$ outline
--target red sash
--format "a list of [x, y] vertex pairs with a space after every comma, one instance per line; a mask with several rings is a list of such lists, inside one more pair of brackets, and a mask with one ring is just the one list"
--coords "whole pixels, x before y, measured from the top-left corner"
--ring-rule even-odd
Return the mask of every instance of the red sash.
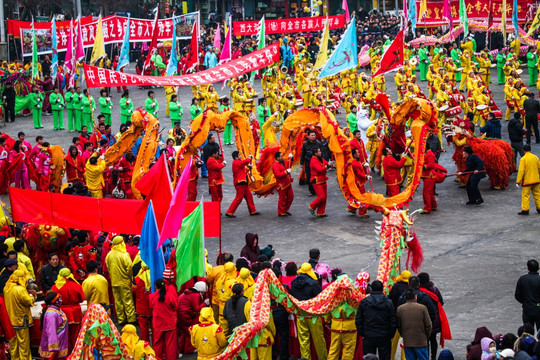
[[434, 293], [424, 288], [419, 288], [419, 290], [425, 293], [430, 296], [432, 300], [436, 302], [438, 307], [439, 317], [441, 325], [441, 329], [440, 344], [443, 349], [445, 340], [452, 340], [451, 332], [446, 314], [443, 307], [440, 302], [438, 296]]

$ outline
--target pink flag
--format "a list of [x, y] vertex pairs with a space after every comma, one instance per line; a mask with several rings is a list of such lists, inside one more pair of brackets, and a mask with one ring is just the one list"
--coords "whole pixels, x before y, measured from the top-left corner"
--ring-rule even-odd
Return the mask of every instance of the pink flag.
[[169, 238], [177, 238], [182, 224], [182, 220], [184, 216], [184, 211], [187, 200], [187, 195], [192, 159], [190, 158], [182, 173], [170, 203], [162, 228], [157, 248], [158, 248]]
[[73, 49], [74, 51], [73, 42], [73, 23], [74, 22], [70, 21], [70, 25], [67, 45], [67, 49], [64, 64], [65, 68], [69, 71], [66, 72], [70, 73], [74, 71], [73, 61], [74, 59], [74, 54]]
[[218, 65], [220, 65], [229, 61], [232, 59], [231, 44], [231, 37], [232, 23], [227, 30], [227, 32], [223, 46], [222, 52], [221, 52], [219, 61]]
[[345, 11], [346, 21], [348, 24], [350, 20], [350, 14], [349, 12], [347, 0], [343, 0], [342, 5], [342, 9]]
[[450, 30], [452, 30], [453, 26], [453, 21], [451, 11], [450, 2], [449, 0], [445, 0], [443, 6], [443, 17], [446, 17], [449, 21], [450, 26]]
[[213, 45], [215, 50], [218, 51], [220, 50], [221, 46], [221, 39], [220, 26], [219, 23], [216, 29], [214, 39], [214, 43]]
[[147, 69], [150, 65], [151, 58], [155, 49], [157, 49], [157, 45], [158, 29], [158, 15], [159, 11], [156, 11], [155, 19], [153, 25], [153, 34], [148, 54], [144, 64], [143, 69]]
[[78, 22], [77, 27], [77, 41], [75, 53], [75, 61], [79, 61], [85, 57], [83, 42], [82, 37], [82, 31], [81, 20], [79, 17], [77, 21]]

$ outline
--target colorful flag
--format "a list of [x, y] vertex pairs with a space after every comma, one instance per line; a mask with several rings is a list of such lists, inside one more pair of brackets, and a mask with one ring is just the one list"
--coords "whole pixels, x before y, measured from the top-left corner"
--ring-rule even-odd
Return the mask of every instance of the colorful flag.
[[453, 28], [453, 19], [451, 11], [450, 0], [444, 0], [443, 9], [443, 17], [447, 18], [449, 21], [450, 30], [454, 29]]
[[221, 47], [221, 40], [220, 25], [218, 24], [216, 29], [215, 31], [213, 47], [214, 47], [215, 51], [220, 51]]
[[411, 25], [413, 34], [416, 36], [416, 20], [417, 22], [416, 13], [416, 9], [415, 0], [409, 0], [408, 9], [408, 17], [410, 21], [411, 19]]
[[75, 62], [81, 61], [81, 60], [85, 58], [84, 46], [82, 38], [82, 29], [80, 16], [77, 21], [77, 37], [75, 55]]
[[73, 71], [75, 67], [73, 63], [74, 57], [73, 35], [73, 22], [71, 19], [67, 43], [67, 47], [64, 65], [67, 71], [65, 72], [69, 73]]
[[101, 15], [99, 16], [97, 28], [91, 55], [90, 63], [93, 64], [97, 63], [98, 61], [106, 55], [104, 43], [103, 31], [102, 20]]
[[418, 19], [420, 20], [426, 15], [427, 11], [427, 0], [421, 0], [420, 4], [419, 13]]
[[165, 270], [165, 265], [163, 253], [160, 247], [156, 250], [156, 246], [158, 243], [159, 236], [157, 224], [152, 201], [150, 201], [147, 210], [140, 236], [139, 244], [140, 256], [142, 260], [147, 265], [150, 270], [151, 286], [151, 290], [154, 291], [154, 284], [155, 280], [162, 278], [163, 271]]
[[319, 79], [337, 74], [341, 72], [352, 68], [358, 66], [357, 47], [357, 35], [354, 17], [350, 23], [342, 38], [328, 60], [318, 77]]
[[488, 18], [487, 23], [488, 21], [488, 30], [486, 36], [486, 44], [488, 43], [489, 31], [491, 28], [493, 24], [493, 4], [492, 0], [490, 0], [489, 3], [489, 7]]
[[204, 218], [203, 205], [202, 200], [197, 207], [186, 217], [182, 220], [182, 229], [179, 236], [175, 241], [177, 272], [176, 283], [179, 288], [186, 282], [195, 276], [205, 277], [204, 235], [203, 218]]
[[506, 45], [507, 36], [506, 29], [506, 22], [507, 24], [506, 17], [507, 11], [506, 4], [506, 0], [502, 0], [502, 4], [501, 21], [501, 28], [503, 36], [503, 44]]
[[220, 54], [220, 58], [218, 64], [219, 65], [220, 65], [229, 61], [232, 59], [231, 42], [232, 33], [231, 35], [232, 26], [231, 25], [227, 30], [226, 28], [226, 34], [223, 46], [223, 48]]
[[518, 39], [519, 37], [519, 32], [518, 13], [518, 1], [516, 0], [514, 0], [513, 5], [512, 14], [512, 18], [515, 31], [515, 38]]
[[[52, 23], [51, 38], [52, 60], [51, 58], [52, 67], [51, 71], [52, 73], [51, 77], [52, 77], [53, 84], [55, 84], [57, 80], [58, 68], [58, 56], [57, 35], [56, 22], [54, 17], [53, 15]], [[58, 87], [61, 84], [57, 84]]]
[[120, 54], [119, 60], [117, 66], [116, 71], [119, 71], [124, 67], [128, 65], [130, 61], [129, 54], [130, 31], [130, 17], [129, 15], [126, 24], [124, 38], [123, 43]]
[[197, 23], [197, 20], [194, 21], [192, 32], [192, 36], [186, 63], [183, 70], [183, 74], [190, 72], [195, 71], [197, 65], [199, 61], [198, 54], [199, 50], [198, 49]]
[[314, 69], [319, 69], [321, 68], [327, 63], [328, 59], [328, 53], [329, 31], [329, 25], [328, 16], [326, 19], [325, 26], [323, 34], [323, 36], [320, 48], [314, 67]]
[[168, 238], [173, 239], [178, 237], [182, 224], [182, 220], [184, 215], [184, 211], [187, 200], [188, 187], [190, 175], [190, 172], [192, 161], [191, 157], [186, 165], [176, 186], [174, 194], [168, 207], [168, 211], [164, 221], [157, 246], [161, 246]]
[[156, 8], [155, 20], [154, 18], [153, 29], [153, 34], [147, 57], [144, 64], [143, 69], [147, 69], [150, 65], [150, 63], [152, 56], [157, 48], [158, 26], [158, 14], [159, 12]]
[[173, 32], [172, 43], [169, 62], [168, 62], [166, 70], [166, 75], [169, 76], [175, 75], [178, 70], [178, 65], [177, 44], [176, 22], [174, 15], [173, 18], [172, 22], [174, 27]]
[[459, 7], [459, 17], [460, 21], [464, 28], [464, 37], [467, 36], [468, 32], [468, 27], [467, 12], [466, 5], [464, 0], [460, 0]]
[[540, 24], [540, 7], [539, 7], [534, 18], [532, 23], [527, 34], [527, 36], [531, 36], [538, 27]]
[[37, 44], [36, 33], [35, 31], [33, 17], [32, 19], [32, 42], [33, 40], [32, 49], [32, 79], [36, 79], [38, 75], [38, 63]]
[[[258, 24], [256, 28], [258, 29], [258, 46], [257, 50], [259, 50], [265, 47], [265, 17], [263, 14], [263, 16]], [[252, 73], [251, 71], [250, 82], [254, 84], [255, 76], [257, 72], [258, 71], [253, 71]]]
[[398, 32], [398, 33], [392, 43], [387, 48], [383, 54], [380, 61], [380, 66], [376, 72], [371, 76], [378, 76], [399, 68], [403, 66], [404, 54], [403, 55], [404, 41], [404, 37], [403, 30]]
[[342, 8], [345, 12], [346, 22], [348, 23], [350, 20], [350, 14], [349, 12], [347, 0], [343, 0], [342, 3]]
[[140, 192], [146, 196], [143, 205], [137, 216], [138, 223], [143, 223], [143, 222], [149, 202], [152, 200], [155, 206], [155, 214], [159, 230], [161, 229], [169, 207], [173, 193], [167, 164], [166, 163], [165, 155], [162, 155], [150, 170], [137, 182], [136, 187]]

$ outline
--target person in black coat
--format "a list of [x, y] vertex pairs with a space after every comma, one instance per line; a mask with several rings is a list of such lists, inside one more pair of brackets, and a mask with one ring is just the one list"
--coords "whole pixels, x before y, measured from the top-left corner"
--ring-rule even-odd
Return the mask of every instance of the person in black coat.
[[300, 161], [300, 165], [303, 165], [306, 177], [306, 182], [308, 183], [309, 189], [311, 196], [315, 195], [315, 191], [311, 182], [311, 173], [310, 166], [311, 158], [313, 157], [315, 148], [322, 148], [322, 144], [316, 139], [316, 134], [314, 130], [308, 130], [307, 137], [306, 141], [303, 144], [301, 152]]
[[527, 131], [527, 144], [531, 144], [531, 135], [533, 129], [535, 134], [536, 143], [540, 143], [540, 137], [538, 125], [538, 116], [540, 112], [540, 103], [534, 98], [534, 94], [531, 92], [528, 94], [529, 98], [525, 100], [523, 104], [523, 108], [525, 112], [525, 123]]
[[[417, 302], [422, 305], [426, 306], [432, 323], [438, 318], [438, 310], [436, 306], [433, 302], [431, 298], [425, 293], [419, 290], [420, 282], [419, 278], [416, 276], [412, 276], [409, 280], [409, 288], [414, 289], [417, 296]], [[399, 305], [406, 304], [405, 293], [399, 298]]]
[[382, 293], [383, 289], [383, 283], [377, 279], [371, 285], [372, 293], [361, 301], [356, 316], [356, 324], [358, 335], [363, 336], [363, 350], [364, 354], [375, 354], [378, 350], [379, 360], [390, 360], [391, 354], [391, 341], [396, 331], [396, 322], [395, 309], [390, 299]]
[[522, 275], [517, 282], [515, 292], [515, 299], [522, 304], [522, 315], [523, 323], [529, 323], [535, 325], [538, 332], [540, 329], [540, 276], [538, 272], [539, 268], [539, 263], [535, 260], [529, 260], [527, 263], [528, 274]]
[[4, 90], [2, 94], [3, 101], [5, 112], [5, 116], [6, 122], [15, 122], [15, 106], [16, 94], [11, 82], [7, 82]]
[[58, 277], [59, 271], [66, 266], [60, 265], [59, 256], [54, 253], [49, 253], [49, 264], [45, 265], [41, 270], [40, 275], [40, 284], [42, 289], [44, 293], [47, 293], [52, 287], [55, 283]]
[[[483, 160], [480, 157], [473, 153], [473, 150], [471, 146], [465, 146], [463, 150], [463, 155], [466, 159], [466, 164], [467, 168], [464, 172], [471, 172], [468, 180], [466, 186], [468, 198], [466, 205], [479, 205], [484, 202], [479, 190], [478, 187], [480, 180], [486, 177]], [[464, 173], [460, 172], [456, 175], [461, 175]]]
[[526, 135], [527, 131], [523, 128], [523, 124], [520, 119], [521, 119], [521, 112], [515, 112], [513, 118], [509, 121], [508, 126], [508, 132], [509, 138], [512, 148], [514, 152], [514, 163], [517, 163], [517, 156], [518, 152], [522, 157], [524, 155], [523, 144], [523, 135]]

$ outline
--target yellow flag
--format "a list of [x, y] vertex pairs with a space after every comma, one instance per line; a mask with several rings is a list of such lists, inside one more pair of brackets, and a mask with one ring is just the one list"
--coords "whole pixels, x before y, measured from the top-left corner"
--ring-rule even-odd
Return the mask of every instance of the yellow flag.
[[102, 21], [101, 14], [98, 21], [98, 24], [94, 41], [93, 49], [92, 50], [90, 64], [94, 64], [106, 55], [104, 43], [103, 31], [102, 26]]
[[540, 6], [529, 29], [527, 36], [531, 36], [536, 29], [537, 29], [540, 24]]
[[506, 45], [506, 40], [507, 36], [506, 31], [506, 10], [507, 12], [506, 5], [506, 0], [503, 0], [502, 5], [501, 25], [502, 29], [503, 39], [503, 44]]
[[320, 49], [314, 68], [317, 69], [324, 67], [328, 60], [328, 53], [329, 31], [329, 22], [327, 17], [324, 32], [321, 44]]
[[419, 15], [418, 20], [420, 21], [424, 16], [427, 12], [427, 0], [422, 0], [420, 4], [419, 13]]

